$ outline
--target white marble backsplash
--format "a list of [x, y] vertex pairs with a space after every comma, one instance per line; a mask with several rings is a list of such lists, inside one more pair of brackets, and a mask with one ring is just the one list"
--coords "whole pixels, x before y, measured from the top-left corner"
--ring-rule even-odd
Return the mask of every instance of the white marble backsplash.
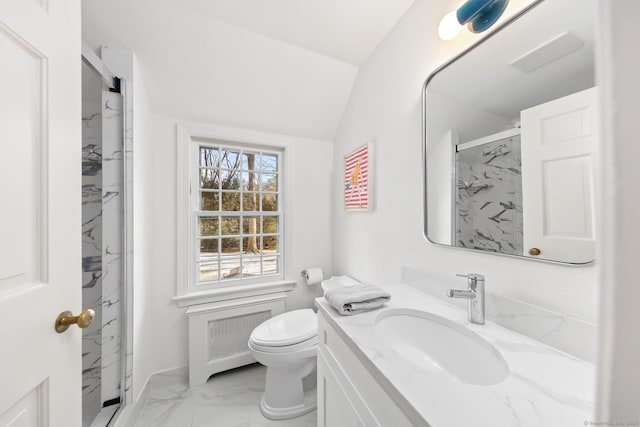
[[[485, 295], [486, 318], [502, 326], [527, 336], [591, 363], [595, 361], [596, 328], [595, 324], [541, 307], [492, 293], [488, 290]], [[453, 275], [449, 278], [420, 270], [403, 267], [402, 272], [402, 282], [408, 286], [461, 308], [466, 309], [468, 304], [466, 300], [447, 298], [446, 290], [453, 288], [459, 289], [466, 287], [466, 282], [462, 279], [457, 280]], [[486, 289], [490, 289], [490, 277], [487, 277]]]

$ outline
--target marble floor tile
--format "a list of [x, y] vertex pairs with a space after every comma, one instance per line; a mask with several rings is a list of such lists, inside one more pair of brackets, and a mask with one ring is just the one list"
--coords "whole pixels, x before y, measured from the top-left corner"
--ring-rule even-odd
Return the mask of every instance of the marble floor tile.
[[264, 385], [266, 368], [258, 364], [254, 364], [216, 375], [203, 385], [189, 388], [186, 370], [156, 375], [151, 379], [151, 389], [136, 423], [136, 427], [281, 427], [309, 427], [317, 425], [316, 411], [291, 420], [274, 421], [266, 418], [260, 413], [259, 404]]

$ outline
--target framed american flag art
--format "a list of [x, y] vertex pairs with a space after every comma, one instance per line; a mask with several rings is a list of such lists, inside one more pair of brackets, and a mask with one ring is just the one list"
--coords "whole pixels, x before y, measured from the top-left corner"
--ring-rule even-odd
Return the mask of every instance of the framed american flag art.
[[373, 192], [373, 143], [371, 142], [358, 148], [345, 156], [344, 169], [344, 201], [346, 211], [369, 211], [373, 210], [373, 202], [372, 198]]

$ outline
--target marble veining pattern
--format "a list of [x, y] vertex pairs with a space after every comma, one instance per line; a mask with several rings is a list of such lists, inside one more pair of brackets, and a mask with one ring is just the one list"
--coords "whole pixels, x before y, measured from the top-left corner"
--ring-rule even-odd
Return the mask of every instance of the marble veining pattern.
[[[466, 311], [424, 294], [405, 285], [381, 285], [393, 295], [386, 308], [410, 308], [429, 312], [450, 319], [482, 337], [498, 349], [508, 364], [510, 373], [504, 381], [490, 386], [480, 386], [463, 383], [440, 369], [426, 370], [408, 362], [393, 348], [381, 341], [373, 327], [376, 317], [384, 308], [352, 316], [341, 316], [322, 298], [315, 299], [318, 310], [336, 329], [361, 362], [400, 407], [409, 408], [420, 419], [414, 419], [415, 425], [501, 427], [531, 426], [560, 427], [584, 425], [584, 421], [593, 419], [595, 373], [593, 365], [500, 326], [490, 321], [481, 326], [468, 324]], [[471, 356], [468, 363], [474, 363]]]
[[[101, 143], [102, 121], [101, 107], [99, 102], [86, 100], [82, 104], [82, 295], [83, 308], [92, 308], [96, 314], [93, 324], [82, 331], [82, 385], [83, 425], [89, 425], [101, 409], [101, 377], [102, 355], [101, 351], [102, 337], [102, 213], [102, 164]], [[94, 96], [98, 96], [99, 86], [97, 84]], [[82, 76], [87, 79], [92, 76]]]
[[83, 216], [82, 236], [83, 240], [83, 306], [96, 310], [96, 317], [92, 325], [83, 331], [83, 425], [89, 425], [102, 408], [104, 402], [120, 398], [120, 326], [121, 313], [122, 253], [122, 137], [121, 96], [103, 89], [99, 81], [95, 86], [100, 93], [90, 93], [92, 100], [83, 102], [83, 135], [82, 164], [83, 180], [82, 184]]
[[520, 134], [512, 137], [462, 150], [456, 153], [456, 182], [457, 186], [455, 208], [456, 246], [515, 255], [523, 255], [523, 229]]
[[[596, 325], [592, 323], [556, 312], [489, 292], [485, 293], [486, 317], [493, 322], [592, 363], [595, 363], [596, 335]], [[453, 299], [446, 297], [446, 290], [452, 288], [460, 288], [465, 286], [464, 280], [451, 277], [442, 277], [432, 273], [405, 267], [402, 271], [402, 282], [419, 291], [427, 294], [463, 309], [467, 307], [467, 300]], [[487, 286], [490, 286], [490, 278], [488, 278]]]
[[194, 427], [222, 426], [227, 427], [308, 427], [317, 426], [316, 411], [294, 419], [276, 421], [265, 418], [260, 412], [259, 403], [264, 388], [266, 368], [257, 364], [247, 366], [218, 374], [210, 378], [207, 383], [192, 388], [188, 388], [188, 377], [186, 369], [153, 375], [151, 379], [151, 389], [145, 402], [140, 402], [143, 406], [135, 425], [137, 427], [173, 427], [177, 426]]
[[[118, 152], [112, 152], [114, 161], [119, 162], [124, 181], [124, 186], [120, 188], [119, 201], [124, 219], [122, 232], [123, 238], [121, 246], [120, 264], [122, 281], [119, 300], [121, 316], [120, 320], [126, 329], [120, 339], [119, 351], [124, 354], [124, 366], [119, 369], [123, 374], [124, 385], [121, 389], [120, 400], [126, 404], [133, 404], [132, 386], [133, 348], [133, 327], [132, 322], [126, 319], [133, 319], [133, 188], [133, 146], [134, 142], [133, 113], [133, 87], [136, 83], [134, 79], [134, 55], [129, 51], [107, 46], [102, 46], [101, 55], [103, 62], [120, 76], [121, 92], [120, 98], [114, 98], [113, 93], [107, 99], [109, 103], [105, 105], [107, 115], [123, 120], [122, 127], [114, 130], [114, 134], [122, 144], [123, 149]], [[120, 115], [123, 99], [125, 104], [124, 114]], [[124, 141], [121, 140], [124, 132]]]
[[102, 263], [102, 380], [101, 392], [103, 403], [120, 397], [121, 369], [121, 317], [122, 255], [122, 194], [123, 178], [122, 145], [123, 141], [122, 128], [122, 95], [104, 90], [102, 96], [103, 136], [102, 149], [102, 198], [103, 220]]

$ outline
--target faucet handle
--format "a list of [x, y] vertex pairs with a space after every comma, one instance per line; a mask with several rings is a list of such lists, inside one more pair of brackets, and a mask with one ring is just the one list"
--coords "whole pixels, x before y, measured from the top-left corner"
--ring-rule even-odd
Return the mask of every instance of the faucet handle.
[[480, 281], [481, 280], [485, 280], [485, 276], [480, 274], [473, 273], [463, 274], [456, 273], [455, 276], [459, 277], [463, 277]]
[[469, 289], [475, 289], [479, 281], [484, 283], [485, 279], [485, 276], [480, 274], [472, 273], [468, 273], [470, 274], [454, 274], [458, 277], [463, 277], [467, 278], [467, 281]]

